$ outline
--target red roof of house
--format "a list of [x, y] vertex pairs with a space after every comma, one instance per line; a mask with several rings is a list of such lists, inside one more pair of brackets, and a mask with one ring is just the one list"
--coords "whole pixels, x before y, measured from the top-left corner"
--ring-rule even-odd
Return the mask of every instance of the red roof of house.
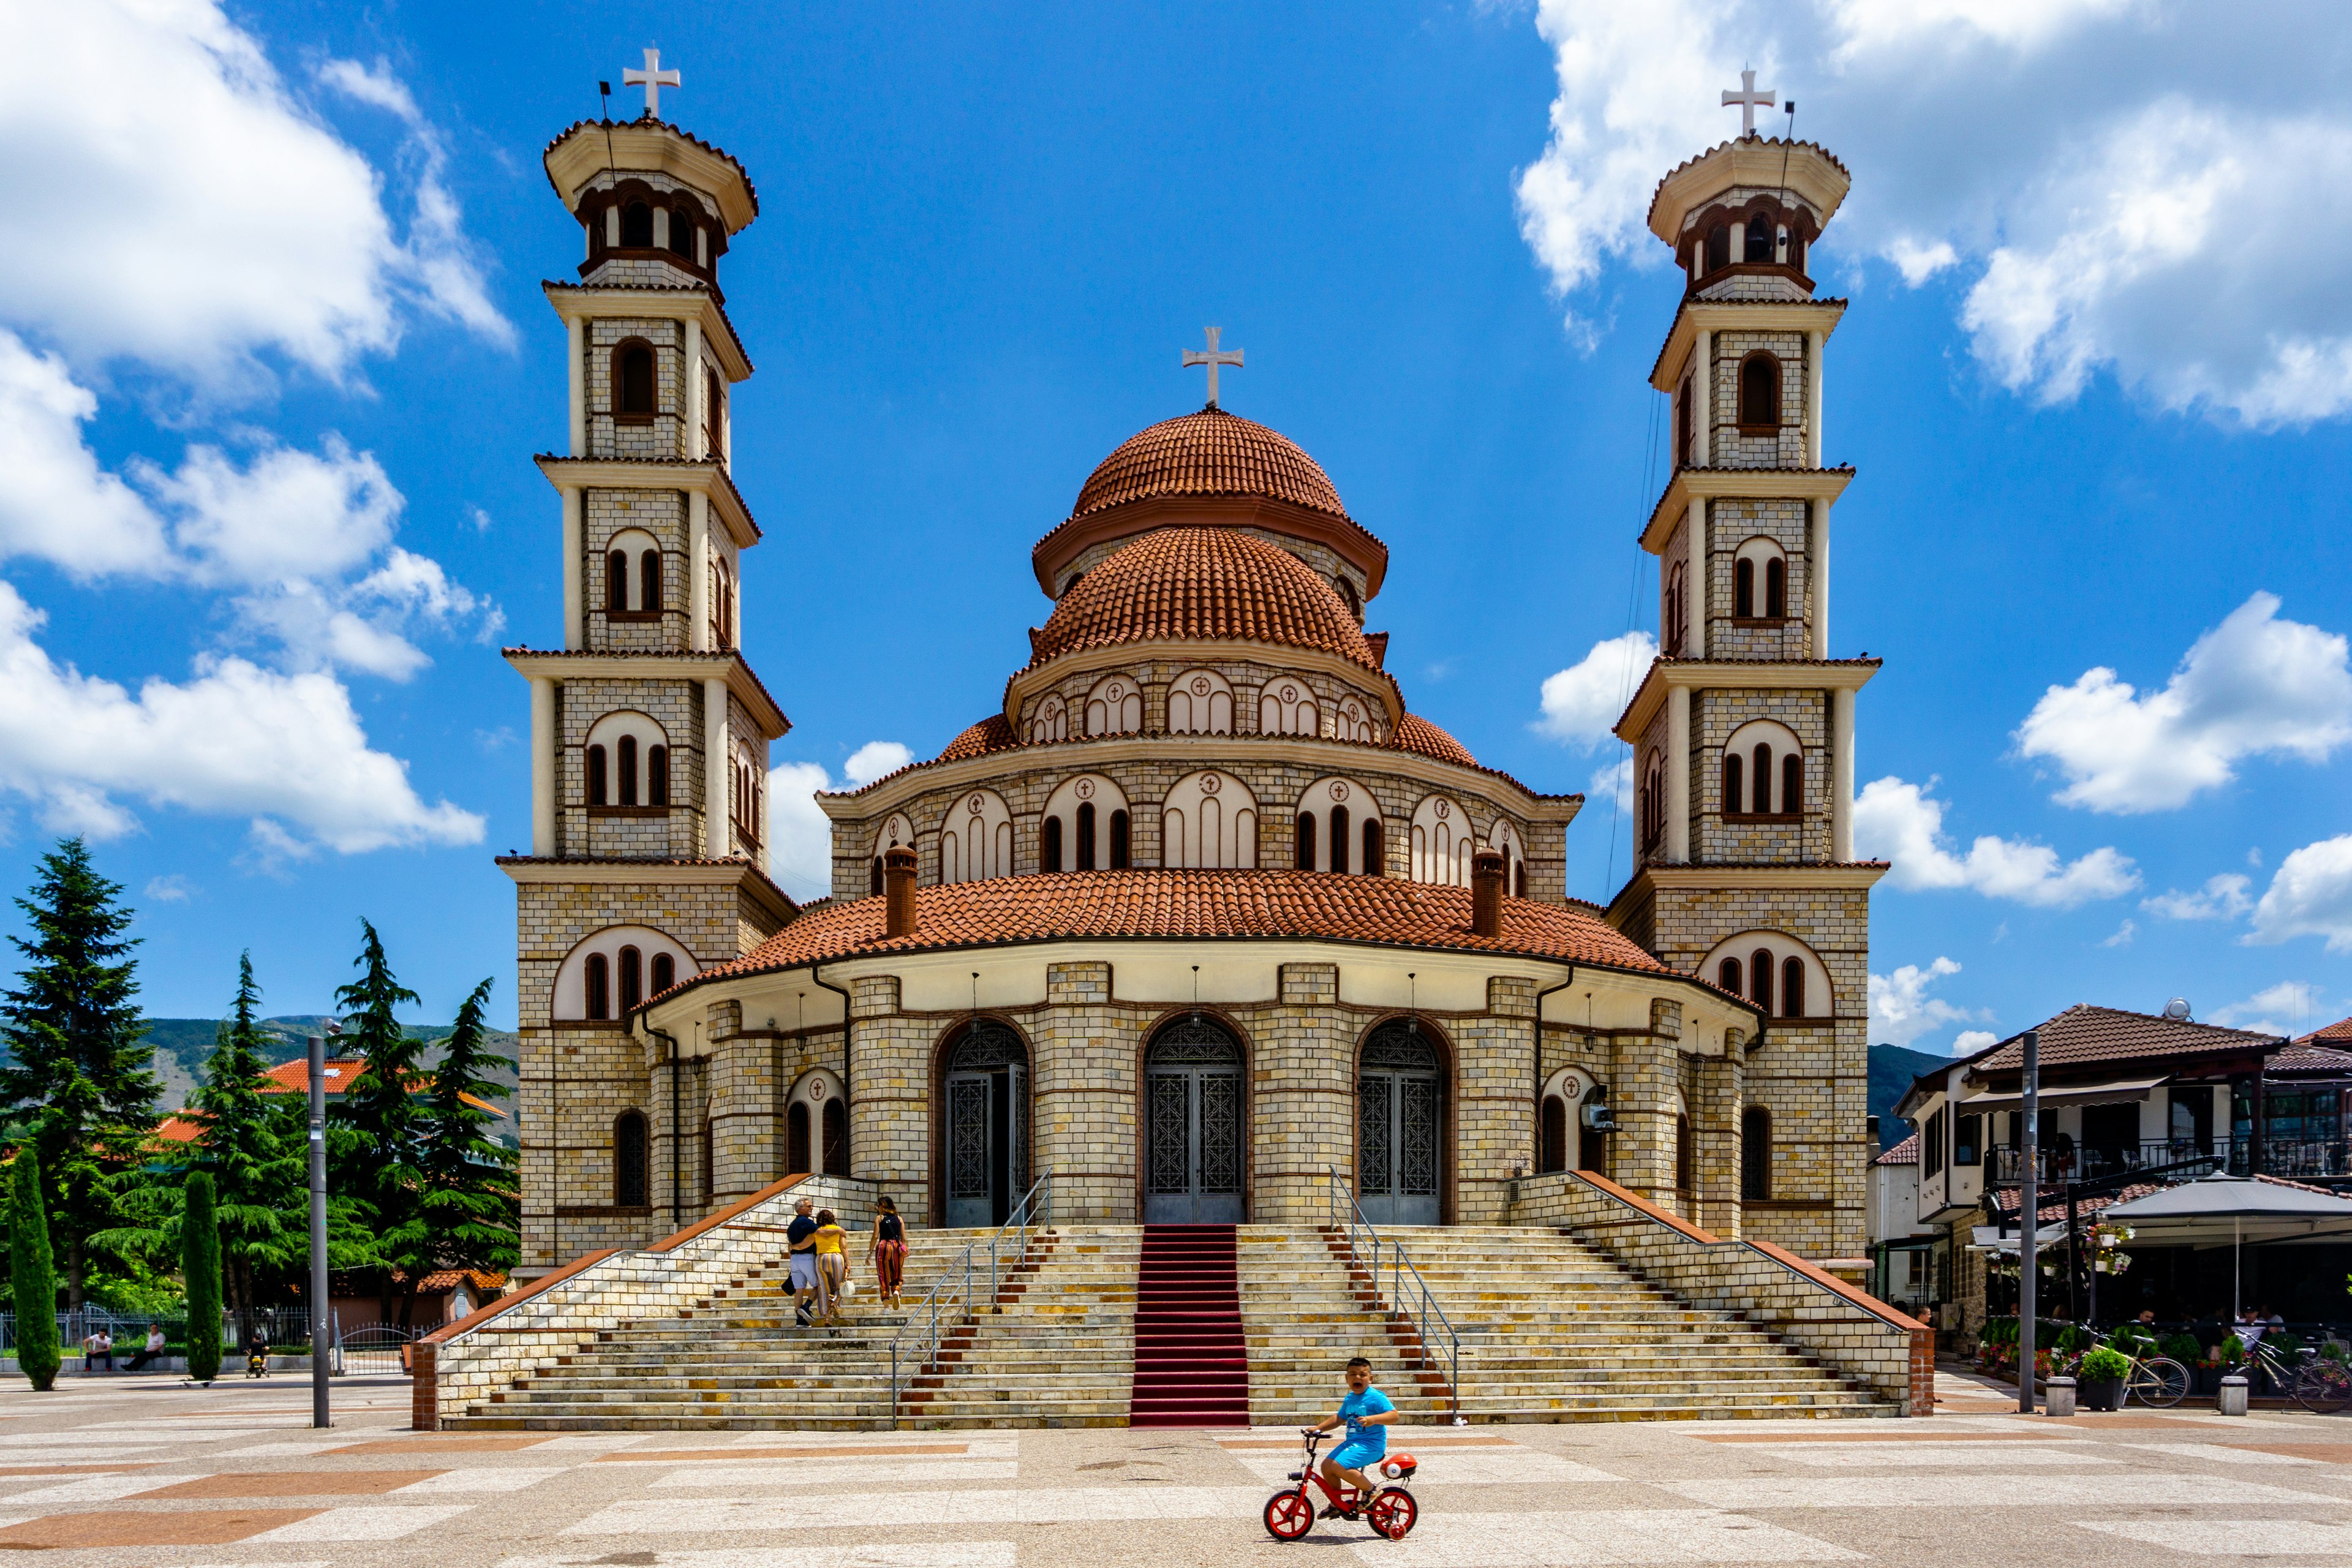
[[2352, 1049], [2352, 1017], [2348, 1017], [2298, 1037], [2294, 1043], [2298, 1045], [2321, 1044], [2340, 1044]]
[[[2147, 1058], [2234, 1055], [2274, 1049], [2283, 1044], [2277, 1037], [2105, 1007], [2077, 1004], [2037, 1026], [2039, 1063], [2043, 1071]], [[2022, 1070], [2021, 1034], [2002, 1042], [1970, 1064], [1972, 1077]]]
[[1909, 1165], [1920, 1163], [1919, 1136], [1916, 1131], [1877, 1156], [1874, 1163], [1885, 1165]]
[[[309, 1063], [305, 1057], [266, 1069], [264, 1093], [309, 1093]], [[199, 1134], [202, 1112], [184, 1110], [166, 1117], [152, 1134], [158, 1140], [169, 1142], [192, 1142]], [[366, 1066], [362, 1058], [330, 1058], [325, 1065], [328, 1098], [342, 1094]], [[480, 1098], [468, 1094], [460, 1097], [470, 1106], [504, 1119], [508, 1113]], [[430, 1079], [421, 1072], [411, 1079], [411, 1093], [424, 1092]]]

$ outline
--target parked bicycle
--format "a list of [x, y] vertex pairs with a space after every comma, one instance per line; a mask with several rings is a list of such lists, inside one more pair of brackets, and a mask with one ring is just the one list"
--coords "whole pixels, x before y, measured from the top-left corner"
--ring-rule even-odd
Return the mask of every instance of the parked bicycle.
[[[2192, 1384], [2189, 1369], [2172, 1358], [2153, 1354], [2142, 1356], [2120, 1344], [2108, 1347], [2124, 1355], [2130, 1364], [2125, 1379], [2125, 1402], [2137, 1399], [2145, 1405], [2158, 1408], [2171, 1407], [2186, 1396]], [[2058, 1369], [2063, 1375], [2079, 1376], [2079, 1367], [2093, 1347], [2086, 1347], [2063, 1361]]]
[[2259, 1373], [2273, 1387], [2315, 1413], [2336, 1414], [2352, 1405], [2352, 1370], [2344, 1362], [2321, 1358], [2316, 1347], [2302, 1347], [2291, 1353], [2263, 1341], [2252, 1347], [2242, 1360], [2228, 1369], [2231, 1373], [2247, 1376], [2251, 1386]]

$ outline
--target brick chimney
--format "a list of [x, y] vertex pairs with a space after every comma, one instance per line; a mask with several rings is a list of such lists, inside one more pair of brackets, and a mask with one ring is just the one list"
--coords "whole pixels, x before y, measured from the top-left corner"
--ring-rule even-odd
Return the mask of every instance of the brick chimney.
[[917, 859], [913, 848], [900, 845], [887, 849], [884, 856], [884, 885], [886, 903], [886, 936], [898, 937], [911, 934], [917, 927], [916, 899]]
[[1489, 848], [1475, 850], [1472, 864], [1472, 930], [1474, 934], [1488, 938], [1500, 937], [1501, 906], [1505, 889], [1507, 860], [1502, 851]]

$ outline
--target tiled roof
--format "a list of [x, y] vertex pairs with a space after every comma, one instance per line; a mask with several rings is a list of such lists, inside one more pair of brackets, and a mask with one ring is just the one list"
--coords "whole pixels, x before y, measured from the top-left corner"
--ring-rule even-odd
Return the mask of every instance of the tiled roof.
[[1230, 639], [1279, 645], [1338, 655], [1377, 671], [1379, 664], [1350, 612], [1327, 582], [1289, 552], [1244, 532], [1224, 528], [1173, 527], [1154, 530], [1117, 551], [1065, 594], [1034, 641], [1032, 668], [1058, 656], [1087, 648], [1148, 640]]
[[2298, 1037], [2295, 1044], [2342, 1044], [2347, 1048], [2352, 1048], [2352, 1016]]
[[990, 715], [961, 731], [934, 761], [945, 763], [982, 755], [1015, 746], [1018, 742], [1011, 722], [999, 711]]
[[1267, 427], [1210, 405], [1201, 411], [1155, 424], [1128, 439], [1101, 462], [1085, 482], [1071, 512], [1074, 519], [1124, 502], [1163, 496], [1258, 495], [1345, 517], [1346, 510], [1325, 471], [1294, 442]]
[[2305, 1037], [2278, 1052], [2269, 1059], [2266, 1070], [2272, 1072], [2300, 1072], [2352, 1075], [2352, 1049], [2317, 1043], [2321, 1037], [2315, 1035]]
[[846, 957], [1056, 940], [1187, 938], [1195, 940], [1297, 938], [1519, 954], [1664, 976], [1674, 972], [1588, 910], [1506, 897], [1500, 937], [1480, 938], [1470, 931], [1471, 890], [1381, 877], [1284, 870], [1159, 868], [1032, 875], [917, 889], [917, 930], [904, 938], [884, 936], [884, 899], [872, 897], [809, 911], [741, 960], [712, 967], [681, 984], [682, 989], [726, 976], [753, 974]]
[[[1804, 148], [1815, 153], [1850, 177], [1851, 174], [1838, 158], [1826, 148], [1816, 142], [1767, 137], [1754, 139], [1766, 147]], [[1660, 179], [1654, 191], [1662, 191], [1666, 184], [1684, 170], [1736, 144], [1733, 140], [1727, 140], [1701, 153], [1686, 159]]]
[[1449, 732], [1416, 715], [1407, 714], [1400, 721], [1390, 742], [1394, 748], [1449, 762], [1475, 766], [1475, 758]]
[[[2039, 1063], [2042, 1070], [2185, 1056], [2241, 1054], [2277, 1048], [2282, 1043], [2275, 1037], [2110, 1008], [2077, 1004], [2037, 1026]], [[1974, 1076], [2022, 1070], [2021, 1036], [2013, 1036], [1971, 1064]]]
[[[559, 145], [575, 133], [586, 129], [656, 128], [667, 131], [716, 156], [732, 166], [743, 184], [755, 217], [759, 209], [756, 187], [741, 163], [730, 153], [670, 122], [660, 121], [649, 113], [634, 120], [614, 121], [605, 120], [575, 121], [553, 137], [542, 151], [542, 160]], [[556, 193], [560, 197], [567, 195], [559, 188]], [[551, 172], [550, 176], [551, 187], [555, 182]]]
[[[271, 1094], [307, 1094], [309, 1089], [309, 1065], [307, 1056], [267, 1069], [262, 1076], [266, 1083], [261, 1092]], [[156, 1127], [153, 1137], [165, 1142], [192, 1142], [200, 1135], [203, 1112], [184, 1111], [167, 1117]], [[327, 1078], [326, 1094], [331, 1100], [346, 1092], [350, 1084], [365, 1068], [363, 1058], [329, 1058], [325, 1064]], [[461, 1097], [467, 1104], [504, 1120], [509, 1113], [469, 1093]], [[429, 1077], [422, 1072], [411, 1078], [411, 1093], [424, 1093], [429, 1087]]]
[[1920, 1162], [1919, 1136], [1916, 1131], [1877, 1156], [1874, 1163], [1882, 1165], [1915, 1165]]
[[506, 1273], [469, 1269], [449, 1268], [428, 1273], [418, 1281], [418, 1291], [429, 1294], [451, 1292], [462, 1280], [478, 1296], [481, 1292], [504, 1290], [509, 1281]]

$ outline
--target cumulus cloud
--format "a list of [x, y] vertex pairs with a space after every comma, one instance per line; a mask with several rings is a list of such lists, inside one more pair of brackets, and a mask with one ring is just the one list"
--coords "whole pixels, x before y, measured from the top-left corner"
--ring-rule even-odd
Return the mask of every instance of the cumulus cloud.
[[371, 748], [343, 686], [324, 673], [281, 675], [236, 658], [199, 659], [193, 679], [182, 684], [150, 679], [136, 693], [53, 661], [34, 637], [44, 617], [0, 582], [0, 788], [31, 800], [49, 830], [112, 837], [136, 829], [140, 819], [127, 800], [213, 815], [249, 816], [256, 837], [278, 855], [308, 855], [321, 847], [348, 854], [399, 846], [471, 844], [483, 837], [483, 819], [444, 800], [428, 805], [415, 790], [400, 760]]
[[866, 743], [852, 753], [844, 765], [845, 774], [851, 787], [862, 786], [908, 765], [915, 760], [911, 750], [904, 744], [894, 742], [875, 741]]
[[2051, 758], [2071, 782], [2054, 797], [2063, 803], [2113, 814], [2170, 810], [2232, 780], [2236, 763], [2252, 756], [2282, 755], [2319, 762], [2352, 737], [2352, 679], [2346, 636], [2276, 617], [2281, 600], [2260, 591], [2196, 641], [2163, 689], [2142, 695], [2106, 667], [2092, 668], [2069, 686], [2050, 688], [2024, 721], [2015, 737], [2024, 756]]
[[1937, 983], [1960, 972], [1960, 963], [1940, 955], [1925, 967], [1914, 964], [1902, 965], [1888, 975], [1869, 974], [1867, 987], [1872, 1041], [1906, 1047], [1924, 1036], [1958, 1023], [1975, 1021], [1988, 1016], [1927, 994]]
[[833, 885], [832, 824], [815, 800], [817, 794], [859, 787], [913, 762], [911, 749], [897, 742], [873, 741], [859, 747], [844, 763], [845, 780], [836, 784], [820, 763], [784, 763], [770, 771], [771, 868], [779, 884], [795, 899], [807, 900], [829, 895]]
[[1648, 632], [1636, 630], [1596, 644], [1582, 660], [1547, 678], [1541, 685], [1541, 718], [1534, 726], [1539, 732], [1589, 751], [1612, 738], [1612, 728], [1643, 676], [1657, 655], [1657, 645]]
[[33, 353], [13, 333], [0, 331], [0, 556], [41, 558], [82, 579], [110, 574], [154, 574], [167, 569], [170, 553], [162, 520], [123, 479], [104, 469], [84, 440], [82, 426], [97, 413], [97, 397], [74, 381], [61, 357]]
[[83, 360], [131, 357], [219, 390], [258, 381], [265, 351], [331, 377], [397, 342], [405, 307], [421, 308], [503, 342], [512, 331], [488, 303], [478, 260], [464, 243], [457, 208], [442, 182], [438, 142], [386, 72], [330, 67], [328, 86], [401, 115], [409, 131], [408, 179], [416, 205], [404, 235], [387, 209], [380, 174], [289, 88], [257, 41], [209, 0], [79, 0], [79, 4], [11, 6], [9, 41], [24, 59], [40, 61], [0, 98], [0, 138], [11, 150], [0, 173], [0, 203], [21, 220], [0, 226], [0, 274], [10, 280], [2, 311]]
[[1592, 802], [1611, 801], [1621, 815], [1630, 816], [1633, 804], [1633, 763], [1630, 753], [1595, 771], [1588, 784], [1587, 793]]
[[1933, 780], [1925, 787], [1890, 775], [1867, 784], [1855, 802], [1853, 820], [1856, 847], [1865, 856], [1891, 860], [1889, 881], [1906, 891], [1967, 888], [1987, 896], [2041, 907], [2066, 909], [2130, 892], [2141, 884], [2133, 862], [2111, 847], [2103, 847], [2067, 863], [2050, 847], [1988, 835], [1976, 837], [1964, 856], [1956, 852], [1942, 826], [1948, 804], [1930, 795]]
[[185, 902], [192, 899], [197, 890], [186, 877], [176, 874], [169, 874], [151, 879], [142, 890], [146, 900], [156, 902]]
[[1645, 214], [1659, 175], [1738, 129], [1717, 98], [1745, 63], [1801, 109], [1798, 132], [1829, 143], [1855, 174], [1854, 190], [1831, 232], [1831, 248], [1885, 259], [1912, 288], [1948, 274], [1959, 279], [1959, 317], [1979, 363], [2000, 383], [2042, 401], [2071, 398], [2099, 371], [2168, 409], [2202, 408], [2259, 426], [2307, 422], [2352, 409], [2352, 304], [2313, 258], [2352, 251], [2352, 118], [2313, 38], [2333, 36], [2336, 13], [2314, 0], [2252, 10], [2120, 0], [1540, 0], [1536, 26], [1554, 53], [1558, 86], [1543, 152], [1517, 176], [1524, 237], [1568, 304], [1572, 334], [1595, 332], [1594, 287], [1612, 260], [1663, 267], [1670, 253], [1645, 231]]
[[2136, 922], [2127, 918], [2123, 920], [2117, 930], [2101, 942], [2102, 947], [2113, 949], [2126, 947], [2131, 944], [2137, 934]]
[[2308, 845], [2288, 854], [2254, 909], [2249, 942], [2274, 943], [2310, 934], [2325, 938], [2329, 952], [2352, 952], [2352, 833]]
[[2290, 1037], [2304, 1031], [2317, 1020], [2320, 998], [2315, 988], [2305, 983], [2290, 981], [2275, 984], [2242, 1000], [2212, 1010], [2207, 1020], [2217, 1025]]
[[2253, 905], [2248, 892], [2252, 879], [2243, 874], [2223, 873], [2209, 879], [2200, 889], [2193, 893], [2171, 889], [2141, 901], [2143, 908], [2163, 918], [2182, 921], [2231, 920], [2242, 914]]
[[2000, 1037], [1990, 1030], [1964, 1030], [1956, 1036], [1952, 1047], [1952, 1055], [1956, 1057], [1968, 1057], [1997, 1044]]

